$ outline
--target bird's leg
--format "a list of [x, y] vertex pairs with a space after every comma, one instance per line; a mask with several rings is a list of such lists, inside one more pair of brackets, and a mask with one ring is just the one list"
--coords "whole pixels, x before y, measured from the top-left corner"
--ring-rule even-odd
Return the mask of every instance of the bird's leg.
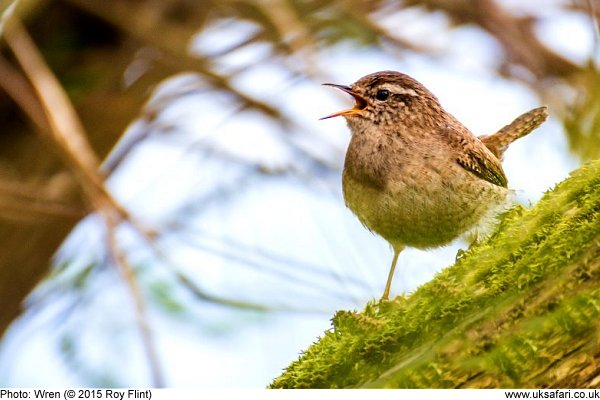
[[394, 252], [394, 254], [387, 281], [385, 289], [381, 299], [387, 301], [389, 298], [389, 294], [393, 277], [399, 254], [405, 247], [401, 245], [392, 245]]

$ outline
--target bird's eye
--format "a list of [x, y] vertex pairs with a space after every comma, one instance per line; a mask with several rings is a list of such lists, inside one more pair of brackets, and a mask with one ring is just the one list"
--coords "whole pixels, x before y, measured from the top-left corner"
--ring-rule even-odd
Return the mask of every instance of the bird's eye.
[[388, 90], [382, 89], [383, 90], [378, 90], [376, 94], [376, 98], [377, 100], [384, 101], [388, 99], [390, 93]]

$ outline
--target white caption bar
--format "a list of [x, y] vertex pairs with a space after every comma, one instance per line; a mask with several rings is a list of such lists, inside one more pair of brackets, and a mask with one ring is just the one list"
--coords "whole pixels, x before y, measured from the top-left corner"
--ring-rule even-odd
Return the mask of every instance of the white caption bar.
[[448, 400], [466, 400], [525, 399], [600, 399], [600, 389], [508, 389], [480, 389], [453, 390], [435, 389], [418, 389], [389, 390], [385, 389], [311, 390], [277, 390], [255, 389], [167, 389], [84, 389], [78, 388], [46, 389], [0, 388], [0, 400], [7, 399], [76, 399], [80, 400], [99, 399], [115, 399], [119, 400], [132, 399], [172, 400], [189, 399], [208, 399], [212, 400], [229, 399], [260, 400], [280, 399], [287, 400], [305, 399], [350, 400], [362, 400], [366, 398], [376, 400], [435, 400], [439, 399]]

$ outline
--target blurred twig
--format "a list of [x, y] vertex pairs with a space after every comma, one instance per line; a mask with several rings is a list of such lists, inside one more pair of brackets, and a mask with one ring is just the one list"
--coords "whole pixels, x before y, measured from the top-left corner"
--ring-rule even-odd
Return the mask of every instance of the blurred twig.
[[[69, 1], [114, 25], [146, 44], [152, 46], [161, 51], [164, 56], [159, 59], [160, 62], [172, 67], [175, 72], [188, 69], [198, 72], [216, 88], [224, 91], [232, 95], [245, 106], [255, 109], [274, 119], [282, 121], [287, 120], [277, 108], [244, 93], [231, 83], [229, 77], [214, 71], [210, 68], [211, 63], [209, 59], [196, 55], [192, 55], [189, 50], [189, 42], [196, 30], [185, 29], [165, 19], [156, 19], [154, 14], [145, 4], [136, 2], [113, 2], [108, 7], [105, 0], [69, 0]], [[136, 18], [129, 17], [136, 14]]]
[[26, 113], [38, 130], [48, 131], [50, 129], [43, 109], [29, 82], [24, 78], [22, 74], [9, 63], [0, 55], [0, 87], [18, 104], [22, 111]]
[[109, 248], [129, 290], [135, 304], [136, 318], [150, 365], [153, 384], [158, 387], [163, 386], [163, 379], [159, 368], [160, 364], [152, 340], [143, 304], [137, 283], [124, 254], [117, 245], [115, 231], [120, 221], [126, 219], [133, 223], [126, 212], [112, 197], [105, 188], [103, 178], [98, 171], [100, 163], [88, 142], [84, 129], [73, 106], [61, 85], [49, 68], [30, 37], [17, 18], [13, 18], [5, 28], [4, 34], [7, 42], [31, 82], [48, 120], [49, 130], [43, 130], [42, 133], [49, 135], [65, 162], [79, 178], [82, 190], [86, 195], [89, 201], [103, 216], [107, 225]]
[[[472, 23], [484, 29], [500, 42], [506, 53], [507, 61], [524, 67], [533, 74], [536, 79], [540, 79], [548, 77], [565, 77], [577, 71], [579, 67], [571, 61], [547, 48], [540, 41], [535, 33], [532, 18], [520, 17], [511, 14], [504, 9], [494, 0], [404, 0], [403, 4], [407, 6], [417, 6], [432, 10], [444, 11], [456, 24], [463, 24]], [[530, 83], [525, 76], [515, 76], [515, 72], [505, 71], [499, 71]]]
[[128, 262], [126, 254], [121, 248], [116, 237], [117, 230], [120, 220], [119, 216], [107, 211], [103, 211], [106, 224], [107, 240], [108, 248], [112, 256], [114, 263], [118, 268], [133, 303], [137, 325], [140, 331], [144, 350], [148, 360], [153, 387], [164, 387], [164, 379], [161, 370], [159, 356], [155, 344], [152, 331], [149, 325], [146, 310], [140, 289], [132, 267]]
[[600, 9], [597, 9], [597, 5], [595, 4], [594, 0], [587, 0], [587, 2], [590, 18], [592, 22], [594, 29], [594, 47], [592, 60], [593, 64], [597, 67], [600, 62], [597, 58], [600, 57]]
[[400, 37], [395, 33], [384, 27], [365, 10], [359, 9], [356, 5], [354, 1], [341, 1], [335, 4], [342, 12], [354, 21], [360, 26], [368, 30], [376, 37], [383, 41], [386, 41], [397, 49], [402, 51], [406, 50], [418, 53], [426, 54], [435, 52], [435, 49], [422, 43], [417, 44]]
[[134, 230], [137, 234], [141, 234], [141, 237], [148, 246], [153, 252], [156, 257], [173, 277], [184, 287], [199, 300], [208, 302], [219, 305], [245, 310], [264, 312], [286, 312], [309, 313], [326, 313], [326, 310], [314, 309], [309, 309], [305, 307], [291, 307], [281, 306], [263, 305], [250, 302], [227, 298], [211, 294], [201, 288], [192, 280], [185, 273], [181, 272], [176, 261], [168, 254], [163, 251], [156, 241], [157, 238], [148, 236], [133, 226]]
[[33, 187], [20, 182], [11, 181], [4, 179], [0, 179], [0, 214], [5, 218], [24, 219], [25, 215], [32, 219], [36, 219], [51, 216], [60, 216], [66, 218], [78, 219], [84, 216], [87, 211], [74, 208], [70, 205], [57, 200], [52, 199], [48, 193], [46, 193], [38, 187]]
[[[341, 299], [347, 298], [349, 292], [344, 288], [331, 285], [331, 280], [335, 281], [340, 277], [335, 274], [323, 268], [304, 262], [287, 258], [258, 248], [252, 248], [229, 238], [221, 240], [227, 245], [229, 249], [222, 250], [210, 245], [204, 241], [198, 240], [198, 232], [192, 236], [193, 228], [187, 227], [181, 232], [189, 235], [182, 235], [182, 241], [192, 247], [210, 254], [214, 254], [225, 260], [231, 261], [240, 265], [249, 267], [256, 271], [268, 273], [270, 276], [282, 278], [283, 282], [299, 284], [316, 289], [329, 296]], [[350, 278], [351, 283], [364, 290], [363, 282]], [[274, 262], [280, 265], [274, 267], [269, 265], [269, 262]], [[293, 273], [289, 271], [296, 270], [300, 273]], [[313, 275], [306, 276], [308, 272]], [[206, 234], [200, 237], [208, 237]]]
[[5, 28], [4, 37], [31, 83], [44, 110], [50, 130], [41, 130], [43, 134], [48, 135], [63, 160], [72, 170], [78, 178], [82, 189], [90, 202], [96, 209], [107, 205], [116, 210], [123, 216], [128, 215], [105, 189], [103, 179], [98, 171], [99, 161], [88, 142], [82, 125], [73, 106], [60, 83], [48, 67], [33, 41], [21, 24], [16, 17], [9, 21]]

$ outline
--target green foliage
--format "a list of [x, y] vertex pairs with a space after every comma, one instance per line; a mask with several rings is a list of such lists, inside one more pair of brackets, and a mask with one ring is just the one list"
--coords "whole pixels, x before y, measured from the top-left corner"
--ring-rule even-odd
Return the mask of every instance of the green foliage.
[[600, 157], [600, 94], [597, 89], [600, 84], [600, 73], [594, 65], [589, 65], [588, 68], [582, 69], [577, 76], [577, 83], [580, 88], [577, 92], [577, 97], [572, 103], [568, 105], [567, 113], [562, 121], [569, 144], [570, 150], [584, 160], [588, 160]]
[[367, 305], [363, 313], [340, 311], [332, 319], [333, 327], [272, 383], [272, 388], [343, 387], [388, 387], [392, 388], [455, 387], [591, 387], [600, 385], [600, 338], [598, 324], [600, 311], [600, 160], [584, 166], [550, 192], [532, 209], [516, 207], [501, 217], [502, 221], [489, 239], [468, 251], [455, 265], [444, 270], [409, 296], [398, 298], [391, 302]]

